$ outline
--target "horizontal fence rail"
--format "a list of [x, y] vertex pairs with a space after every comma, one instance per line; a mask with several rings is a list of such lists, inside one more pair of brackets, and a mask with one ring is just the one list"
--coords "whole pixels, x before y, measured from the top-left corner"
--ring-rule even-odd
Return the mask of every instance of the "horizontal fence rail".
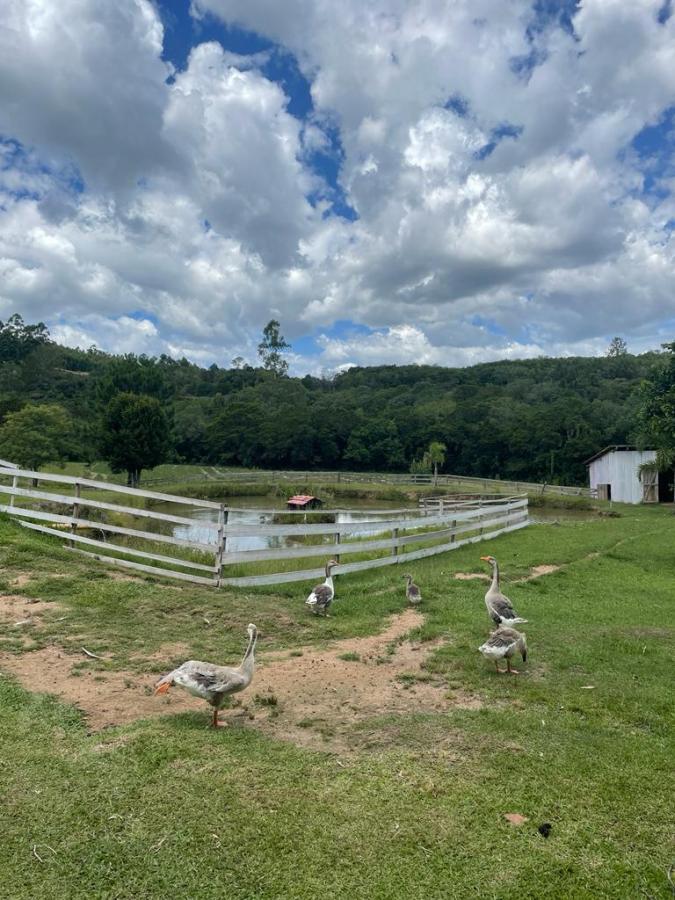
[[320, 482], [343, 483], [376, 483], [396, 485], [426, 485], [438, 487], [458, 484], [485, 490], [499, 490], [516, 493], [559, 494], [570, 496], [592, 496], [589, 487], [552, 484], [547, 482], [537, 483], [443, 473], [437, 476], [423, 473], [380, 473], [337, 471], [269, 470], [223, 470], [214, 466], [197, 473], [180, 476], [144, 479], [146, 484], [158, 484], [176, 481], [216, 483], [220, 481], [254, 483], [286, 482], [316, 484]]
[[[6, 498], [0, 509], [34, 532], [64, 541], [68, 549], [99, 561], [147, 573], [212, 586], [253, 586], [303, 581], [324, 576], [323, 568], [305, 568], [316, 557], [337, 559], [336, 575], [396, 564], [403, 564], [526, 527], [529, 521], [527, 496], [519, 495], [457, 496], [450, 498], [423, 498], [418, 508], [291, 511], [279, 509], [247, 510], [215, 502], [64, 475], [0, 466], [0, 498]], [[262, 539], [268, 547], [232, 549], [233, 540]], [[178, 504], [183, 516], [155, 508], [164, 504]], [[341, 512], [362, 517], [354, 521], [338, 521]], [[236, 513], [250, 516], [258, 521], [236, 522]], [[199, 536], [189, 536], [192, 526], [197, 526]], [[177, 526], [183, 529], [183, 534], [175, 534]]]

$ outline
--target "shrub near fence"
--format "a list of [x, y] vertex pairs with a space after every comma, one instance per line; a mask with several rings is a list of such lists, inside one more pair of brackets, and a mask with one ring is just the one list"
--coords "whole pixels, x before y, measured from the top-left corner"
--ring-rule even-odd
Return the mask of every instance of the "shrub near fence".
[[[368, 520], [328, 523], [311, 521], [312, 513], [284, 511], [284, 517], [296, 518], [290, 524], [228, 522], [233, 507], [217, 502], [184, 497], [64, 475], [3, 467], [0, 471], [0, 494], [8, 497], [8, 503], [0, 505], [0, 510], [18, 519], [24, 527], [63, 540], [70, 549], [101, 561], [149, 573], [209, 585], [264, 585], [320, 578], [324, 568], [304, 568], [315, 557], [339, 556], [340, 562], [334, 573], [339, 574], [412, 561], [524, 527], [528, 524], [527, 497], [517, 496], [486, 498], [442, 504], [437, 508], [368, 511]], [[178, 525], [195, 526], [195, 519], [151, 509], [148, 504], [180, 504], [188, 511], [211, 509], [214, 520], [198, 522], [210, 534], [205, 540], [192, 540], [164, 533], [160, 529]], [[317, 540], [322, 543], [247, 550], [228, 550], [228, 539], [247, 536]], [[297, 559], [299, 568], [288, 571], [239, 574], [240, 568], [275, 561], [292, 566]], [[123, 495], [131, 505], [99, 499], [102, 492], [107, 496]], [[342, 562], [343, 556], [359, 556], [353, 562]], [[279, 510], [255, 511], [272, 517]], [[320, 510], [321, 517], [339, 510]], [[57, 493], [51, 485], [62, 485]]]

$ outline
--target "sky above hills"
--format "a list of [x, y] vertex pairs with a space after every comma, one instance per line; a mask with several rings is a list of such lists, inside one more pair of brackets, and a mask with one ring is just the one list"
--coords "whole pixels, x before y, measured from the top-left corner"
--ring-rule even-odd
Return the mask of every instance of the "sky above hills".
[[238, 354], [253, 362], [261, 329], [274, 316], [293, 347], [292, 370], [299, 373], [381, 363], [466, 364], [500, 358], [603, 353], [612, 335], [622, 335], [635, 353], [672, 339], [675, 322], [675, 21], [671, 0], [454, 0], [192, 0], [3, 0], [0, 21], [0, 319], [19, 311], [27, 321], [45, 320], [55, 338], [67, 344], [123, 352], [182, 355], [202, 364], [226, 364]]

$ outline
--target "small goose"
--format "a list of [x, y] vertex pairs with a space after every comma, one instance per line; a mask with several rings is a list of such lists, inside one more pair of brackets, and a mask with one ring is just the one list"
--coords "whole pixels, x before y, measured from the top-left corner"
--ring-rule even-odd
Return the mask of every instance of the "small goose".
[[421, 603], [422, 598], [419, 586], [413, 582], [413, 576], [409, 574], [402, 576], [407, 580], [406, 591], [406, 597], [410, 605], [417, 605]]
[[335, 592], [332, 574], [332, 569], [339, 564], [335, 559], [331, 559], [326, 563], [325, 570], [326, 577], [324, 582], [315, 586], [310, 594], [305, 601], [305, 604], [309, 606], [314, 614], [318, 616], [319, 610], [323, 610], [324, 617], [328, 617], [328, 610], [334, 598]]
[[[521, 655], [524, 663], [527, 658], [527, 650], [526, 635], [510, 627], [501, 626], [494, 631], [485, 643], [478, 648], [485, 657], [494, 661], [499, 674], [518, 674], [518, 671], [511, 667], [510, 658], [518, 651]], [[505, 657], [507, 666], [505, 670], [500, 669], [498, 660]]]
[[496, 559], [491, 556], [481, 556], [481, 560], [488, 562], [492, 568], [492, 581], [488, 590], [485, 595], [485, 602], [488, 613], [493, 621], [497, 626], [527, 623], [526, 619], [520, 618], [515, 611], [511, 602], [500, 590], [499, 566]]
[[219, 728], [218, 713], [227, 696], [244, 690], [252, 681], [255, 665], [254, 654], [257, 637], [257, 627], [253, 624], [248, 624], [247, 629], [249, 640], [245, 654], [240, 665], [236, 667], [222, 666], [194, 660], [188, 661], [163, 677], [156, 685], [155, 694], [165, 694], [174, 684], [184, 688], [190, 693], [205, 700], [213, 707], [212, 727]]

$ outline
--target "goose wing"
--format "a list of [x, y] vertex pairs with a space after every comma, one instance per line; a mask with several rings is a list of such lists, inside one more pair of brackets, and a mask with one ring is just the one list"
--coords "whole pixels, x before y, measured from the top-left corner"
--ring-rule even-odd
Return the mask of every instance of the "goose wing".
[[494, 599], [500, 602], [509, 608], [513, 610], [513, 605], [510, 599], [504, 595], [500, 590], [493, 595]]
[[331, 603], [333, 596], [333, 592], [329, 586], [324, 583], [317, 585], [307, 599], [306, 603], [310, 605], [315, 605], [324, 606]]
[[505, 656], [513, 653], [522, 635], [514, 629], [503, 627], [497, 629], [479, 649], [483, 654], [491, 656]]
[[506, 627], [502, 627], [493, 632], [487, 642], [496, 647], [508, 647], [518, 642], [522, 636], [520, 632], [512, 628]]
[[527, 621], [518, 616], [511, 603], [505, 596], [499, 595], [486, 598], [489, 612], [494, 621], [498, 624], [511, 622], [515, 624]]

